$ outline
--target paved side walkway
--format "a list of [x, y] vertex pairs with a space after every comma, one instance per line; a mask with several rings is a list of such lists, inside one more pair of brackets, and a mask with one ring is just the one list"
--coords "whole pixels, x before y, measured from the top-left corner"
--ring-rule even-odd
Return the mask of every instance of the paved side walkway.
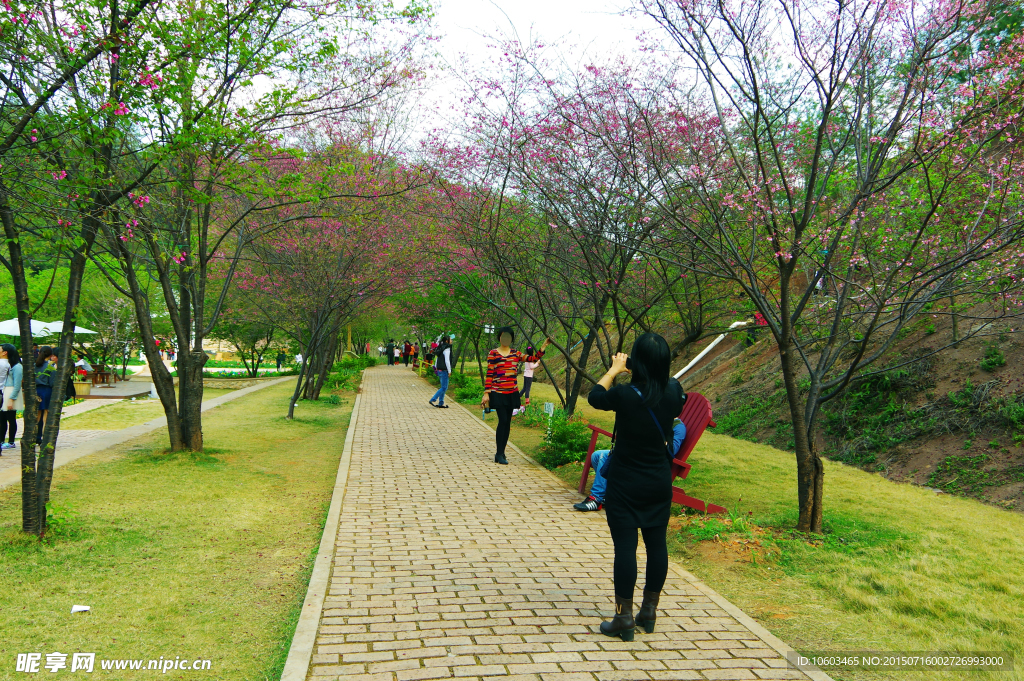
[[[66, 450], [73, 449], [79, 446], [110, 434], [117, 431], [101, 430], [80, 430], [63, 429], [59, 432], [56, 447], [58, 455]], [[21, 433], [19, 431], [16, 442], [17, 446], [13, 449], [3, 449], [0, 458], [0, 472], [12, 468], [20, 468], [21, 457], [20, 442]], [[19, 428], [23, 425], [19, 419]]]
[[471, 413], [455, 406], [443, 411], [426, 405], [433, 389], [405, 368], [379, 367], [366, 371], [352, 444], [350, 468], [342, 504], [332, 572], [307, 679], [406, 681], [454, 677], [554, 681], [620, 681], [628, 679], [807, 679], [803, 673], [789, 668], [778, 649], [785, 646], [683, 570], [674, 568], [662, 596], [656, 634], [638, 633], [631, 643], [598, 634], [598, 624], [613, 611], [611, 573], [613, 552], [603, 513], [577, 513], [570, 508], [579, 497], [523, 458], [510, 454], [508, 467], [493, 464], [494, 438]]
[[[110, 431], [100, 430], [78, 430], [62, 428], [58, 435], [55, 451], [60, 452], [67, 449], [72, 449], [84, 443], [109, 434]], [[93, 400], [86, 400], [74, 405], [65, 406], [62, 411], [62, 417], [75, 415], [96, 409], [111, 404], [119, 403], [121, 399], [95, 399]], [[18, 422], [19, 431], [17, 437], [17, 448], [10, 450], [3, 450], [0, 454], [0, 471], [20, 466], [21, 457], [20, 442], [24, 425], [20, 418]]]
[[[54, 468], [58, 468], [77, 459], [99, 452], [166, 426], [166, 417], [161, 417], [139, 425], [126, 427], [119, 430], [83, 430], [62, 428], [59, 433], [55, 454]], [[4, 451], [0, 460], [0, 488], [20, 483], [20, 440], [24, 421], [19, 420], [18, 448]], [[204, 414], [212, 409], [261, 389], [287, 381], [294, 381], [294, 377], [283, 377], [276, 380], [264, 382], [256, 385], [203, 401], [201, 410]], [[64, 414], [69, 414], [81, 405], [75, 405], [64, 410]], [[106, 404], [120, 402], [121, 400], [101, 400]], [[86, 407], [73, 413], [92, 410]], [[83, 403], [89, 405], [91, 401]]]

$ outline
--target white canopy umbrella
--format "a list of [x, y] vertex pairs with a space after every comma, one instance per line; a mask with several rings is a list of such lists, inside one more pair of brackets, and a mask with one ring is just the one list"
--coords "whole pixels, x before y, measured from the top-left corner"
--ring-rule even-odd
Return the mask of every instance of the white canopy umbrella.
[[[55, 322], [44, 323], [44, 328], [51, 334], [61, 333], [63, 330], [63, 321], [53, 321]], [[98, 332], [76, 325], [75, 330], [75, 334], [96, 334]]]
[[[20, 326], [17, 318], [14, 318], [0, 322], [0, 334], [12, 336], [20, 336]], [[31, 331], [33, 336], [44, 336], [51, 335], [46, 323], [34, 320], [31, 320]]]

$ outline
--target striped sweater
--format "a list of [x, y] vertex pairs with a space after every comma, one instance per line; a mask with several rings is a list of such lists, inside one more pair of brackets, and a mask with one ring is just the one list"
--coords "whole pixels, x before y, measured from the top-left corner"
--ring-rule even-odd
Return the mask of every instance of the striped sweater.
[[543, 351], [538, 351], [533, 355], [528, 356], [523, 353], [513, 349], [509, 354], [504, 356], [496, 349], [492, 349], [489, 353], [487, 359], [487, 369], [485, 381], [485, 391], [506, 394], [518, 392], [517, 370], [518, 364], [526, 361], [537, 362], [543, 355]]

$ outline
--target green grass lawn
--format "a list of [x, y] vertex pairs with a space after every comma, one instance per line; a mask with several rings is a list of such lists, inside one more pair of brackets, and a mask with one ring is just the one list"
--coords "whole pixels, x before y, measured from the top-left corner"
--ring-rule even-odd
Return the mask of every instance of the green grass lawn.
[[[690, 495], [725, 506], [731, 514], [723, 520], [695, 515], [674, 517], [670, 532], [672, 558], [798, 650], [859, 651], [1000, 651], [1016, 654], [1018, 670], [1024, 663], [1024, 516], [972, 500], [934, 493], [918, 486], [894, 483], [877, 475], [825, 460], [825, 536], [801, 537], [792, 531], [796, 521], [796, 468], [792, 453], [707, 432], [689, 459], [694, 468], [683, 486]], [[868, 679], [1022, 679], [1022, 671], [994, 673], [938, 672], [876, 672], [832, 670], [829, 675], [840, 681]], [[511, 439], [527, 453], [534, 455], [543, 441], [543, 430], [514, 425]], [[582, 464], [570, 464], [554, 471], [567, 485], [577, 486]], [[582, 407], [586, 419], [610, 430], [612, 415]], [[552, 386], [534, 385], [532, 399], [557, 402]]]
[[[100, 430], [117, 430], [145, 423], [165, 415], [159, 399], [141, 398], [135, 400], [123, 400], [116, 404], [110, 404], [77, 415], [61, 417], [61, 429]], [[205, 388], [203, 392], [204, 401], [234, 392], [234, 390]]]
[[[695, 465], [685, 487], [690, 495], [722, 504], [739, 515], [751, 513], [755, 524], [769, 529], [774, 556], [760, 564], [732, 560], [695, 542], [695, 529], [682, 527], [675, 540], [681, 562], [795, 648], [832, 649], [1011, 651], [1024, 663], [1024, 516], [967, 499], [937, 494], [922, 487], [891, 482], [878, 475], [825, 460], [825, 537], [809, 542], [789, 531], [796, 522], [796, 484], [794, 455], [776, 449], [709, 433], [703, 437], [689, 460]], [[961, 674], [930, 672], [920, 675], [900, 672], [900, 678], [969, 678]], [[834, 673], [835, 679], [890, 678], [886, 675]], [[1019, 671], [991, 675], [1000, 679], [1021, 678]]]
[[[262, 389], [204, 414], [205, 454], [166, 454], [166, 434], [160, 431], [110, 451], [90, 456], [55, 470], [52, 500], [65, 522], [42, 541], [20, 533], [20, 490], [12, 487], [0, 492], [0, 678], [15, 678], [14, 659], [19, 652], [68, 653], [95, 652], [98, 659], [200, 658], [213, 660], [210, 672], [169, 672], [160, 677], [247, 680], [278, 679], [283, 667], [328, 508], [355, 394], [346, 393], [340, 406], [302, 402], [293, 421], [283, 419], [293, 387], [285, 384]], [[70, 615], [73, 603], [92, 606], [90, 613]]]

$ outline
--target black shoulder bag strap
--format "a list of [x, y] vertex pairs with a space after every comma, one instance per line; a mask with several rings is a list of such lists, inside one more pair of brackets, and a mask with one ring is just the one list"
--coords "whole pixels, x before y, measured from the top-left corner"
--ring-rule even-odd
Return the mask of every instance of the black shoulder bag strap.
[[[650, 407], [646, 407], [663, 441], [670, 464], [674, 459], [674, 454], [671, 450], [669, 442], [665, 437], [664, 431]], [[606, 457], [604, 462], [599, 472], [604, 477], [606, 477], [614, 452], [615, 440], [615, 430], [613, 430], [612, 443], [612, 449]], [[643, 396], [639, 389], [630, 384], [630, 386], [643, 401]]]
[[[671, 450], [669, 441], [665, 436], [664, 431], [650, 406], [646, 408], [651, 417], [660, 435], [666, 449], [666, 451], [670, 464], [674, 459], [674, 454]], [[631, 384], [631, 386], [641, 398], [643, 401], [643, 395], [636, 387]]]

